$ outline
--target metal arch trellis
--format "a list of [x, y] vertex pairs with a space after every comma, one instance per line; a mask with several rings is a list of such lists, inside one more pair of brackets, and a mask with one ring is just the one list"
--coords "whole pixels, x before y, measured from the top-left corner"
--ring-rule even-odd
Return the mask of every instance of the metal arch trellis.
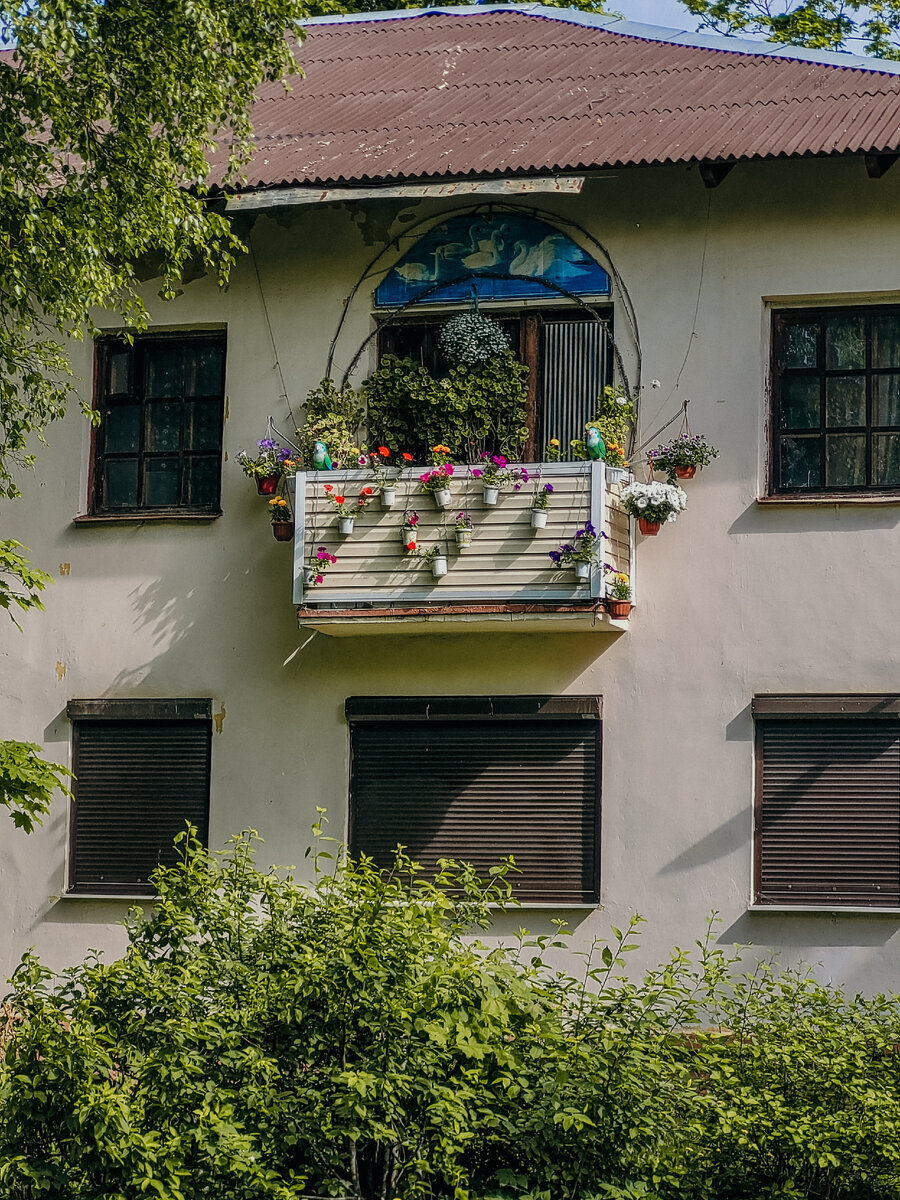
[[[618, 347], [611, 338], [620, 373], [629, 398], [639, 404], [642, 355], [637, 317], [630, 294], [607, 248], [592, 234], [576, 221], [539, 207], [492, 202], [484, 204], [446, 208], [421, 218], [390, 239], [368, 263], [347, 296], [329, 348], [325, 375], [331, 377], [337, 345], [349, 312], [363, 284], [369, 279], [383, 273], [375, 268], [392, 249], [400, 250], [400, 239], [414, 237], [426, 226], [432, 226], [451, 215], [507, 213], [527, 213], [554, 226], [574, 230], [599, 251], [617, 292], [622, 297], [624, 313], [634, 343], [636, 366], [634, 389], [630, 387]], [[550, 281], [536, 277], [549, 289], [577, 302], [590, 311], [597, 319], [602, 320], [592, 307], [579, 297]], [[422, 302], [423, 297], [438, 289], [434, 288], [425, 291], [407, 304], [389, 314], [388, 321], [414, 305]], [[345, 383], [365, 347], [373, 337], [369, 335], [355, 356], [351, 368], [342, 376]], [[468, 274], [453, 282], [461, 282], [472, 277]], [[494, 278], [515, 278], [507, 273]], [[453, 286], [445, 280], [439, 287]], [[482, 276], [490, 277], [490, 272], [478, 272]]]

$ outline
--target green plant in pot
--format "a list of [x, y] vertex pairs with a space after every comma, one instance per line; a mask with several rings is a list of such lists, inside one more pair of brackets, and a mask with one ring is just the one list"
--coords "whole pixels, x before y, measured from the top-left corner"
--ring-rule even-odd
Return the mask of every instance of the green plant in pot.
[[313, 468], [315, 442], [323, 442], [335, 467], [358, 466], [360, 434], [365, 414], [365, 406], [356, 391], [349, 387], [340, 390], [331, 379], [326, 379], [308, 393], [305, 404], [306, 422], [296, 433], [302, 450], [304, 465], [308, 471]]

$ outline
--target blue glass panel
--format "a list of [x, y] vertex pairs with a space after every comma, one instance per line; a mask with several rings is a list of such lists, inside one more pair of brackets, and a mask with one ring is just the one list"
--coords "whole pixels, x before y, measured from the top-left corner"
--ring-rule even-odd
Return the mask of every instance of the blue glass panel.
[[375, 302], [378, 307], [395, 308], [415, 300], [430, 302], [471, 299], [474, 287], [479, 300], [562, 299], [566, 293], [582, 296], [606, 296], [611, 292], [608, 273], [569, 237], [544, 222], [526, 215], [505, 213], [486, 216], [459, 216], [437, 225], [412, 246], [376, 289]]

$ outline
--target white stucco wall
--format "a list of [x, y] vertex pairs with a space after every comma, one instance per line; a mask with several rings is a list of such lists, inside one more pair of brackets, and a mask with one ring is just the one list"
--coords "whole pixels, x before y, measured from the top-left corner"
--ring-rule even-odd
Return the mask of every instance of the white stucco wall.
[[[900, 917], [750, 913], [752, 737], [749, 703], [755, 691], [900, 691], [895, 631], [900, 506], [855, 504], [771, 507], [758, 505], [767, 343], [766, 302], [845, 297], [860, 301], [900, 297], [900, 168], [877, 181], [867, 179], [860, 160], [740, 164], [713, 193], [682, 168], [634, 170], [587, 182], [581, 197], [548, 199], [545, 206], [580, 221], [607, 246], [635, 301], [644, 355], [644, 381], [659, 378], [663, 387], [645, 394], [642, 427], [650, 434], [689, 396], [691, 421], [722, 453], [689, 487], [689, 509], [679, 521], [638, 546], [639, 605], [627, 634], [615, 639], [584, 633], [312, 639], [298, 633], [290, 592], [290, 546], [273, 542], [263, 505], [233, 459], [265, 433], [265, 416], [290, 429], [252, 261], [242, 259], [225, 294], [203, 279], [154, 312], [161, 328], [225, 324], [228, 336], [223, 517], [210, 523], [74, 527], [71, 517], [84, 510], [90, 430], [76, 411], [51, 431], [23, 501], [4, 510], [4, 536], [16, 536], [57, 578], [43, 613], [26, 616], [24, 634], [0, 625], [1, 736], [42, 742], [52, 757], [68, 761], [70, 730], [64, 712], [68, 698], [210, 696], [224, 720], [213, 740], [212, 844], [251, 824], [261, 832], [273, 862], [300, 865], [317, 804], [328, 808], [334, 833], [345, 821], [348, 738], [342, 705], [349, 694], [598, 693], [604, 697], [602, 909], [570, 912], [580, 940], [601, 934], [636, 910], [646, 917], [641, 961], [653, 961], [700, 936], [709, 911], [721, 913], [720, 938], [780, 950], [787, 962], [804, 958], [853, 990], [895, 987]], [[295, 415], [305, 392], [319, 380], [345, 295], [404, 207], [398, 201], [356, 210], [336, 206], [259, 219], [252, 235], [277, 351]], [[66, 809], [60, 799], [44, 828], [29, 837], [0, 823], [0, 975], [6, 976], [29, 944], [56, 967], [97, 946], [113, 954], [121, 944], [122, 902], [63, 899]], [[355, 305], [338, 355], [342, 367], [371, 328], [370, 292]], [[709, 205], [709, 232], [693, 342], [676, 391], [670, 396], [690, 343]], [[91, 347], [72, 351], [85, 396], [90, 395]], [[501, 931], [523, 922], [544, 929], [553, 913], [537, 911], [497, 922]]]

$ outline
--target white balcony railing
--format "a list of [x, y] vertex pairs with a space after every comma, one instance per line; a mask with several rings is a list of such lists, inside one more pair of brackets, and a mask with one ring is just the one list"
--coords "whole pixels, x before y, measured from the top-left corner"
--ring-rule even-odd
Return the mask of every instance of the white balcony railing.
[[[355, 520], [353, 533], [340, 536], [337, 512], [324, 489], [326, 484], [345, 496], [350, 511], [362, 489], [373, 484], [371, 473], [363, 469], [300, 473], [296, 477], [295, 510], [294, 601], [300, 605], [350, 608], [355, 605], [404, 606], [534, 602], [594, 605], [604, 596], [604, 563], [632, 575], [630, 520], [618, 504], [618, 486], [608, 488], [604, 463], [528, 464], [531, 481], [518, 491], [502, 491], [496, 507], [484, 504], [482, 483], [464, 467], [457, 467], [452, 486], [452, 506], [444, 512], [418, 486], [424, 467], [405, 471], [398, 480], [396, 504], [385, 509], [377, 498]], [[588, 520], [604, 535], [588, 582], [577, 583], [573, 567], [555, 568], [548, 552], [573, 539]], [[449, 571], [437, 580], [425, 561], [404, 551], [402, 532], [407, 514], [418, 512], [417, 540], [420, 550], [437, 544], [447, 552]], [[531, 510], [535, 487], [553, 486], [545, 529], [531, 528]], [[311, 586], [306, 576], [319, 546], [338, 557], [335, 565], [328, 566], [321, 584]], [[455, 531], [458, 512], [467, 511], [473, 523], [472, 545], [457, 549]]]

